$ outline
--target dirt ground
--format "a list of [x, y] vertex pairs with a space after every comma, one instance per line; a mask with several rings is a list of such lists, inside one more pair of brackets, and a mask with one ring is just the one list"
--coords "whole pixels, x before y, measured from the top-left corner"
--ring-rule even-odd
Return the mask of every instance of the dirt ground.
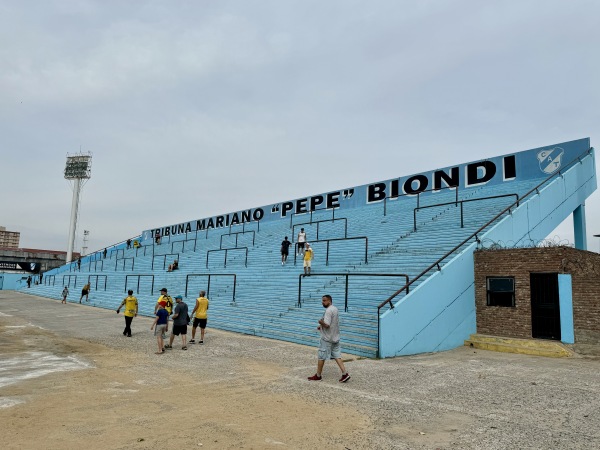
[[184, 352], [179, 344], [163, 355], [155, 355], [156, 341], [150, 330], [150, 317], [134, 318], [132, 339], [122, 336], [124, 318], [113, 311], [76, 304], [61, 305], [59, 301], [0, 290], [0, 416], [3, 434], [2, 449], [167, 449], [195, 448], [218, 449], [267, 449], [271, 448], [355, 450], [390, 449], [581, 449], [600, 448], [600, 359], [593, 357], [549, 358], [481, 351], [462, 347], [450, 351], [378, 360], [345, 356], [347, 368], [352, 377], [348, 383], [338, 383], [340, 372], [333, 362], [326, 362], [322, 382], [310, 382], [305, 378], [316, 370], [316, 348], [213, 329], [209, 327], [205, 345], [192, 345]]
[[[276, 365], [261, 364], [245, 359], [237, 360], [238, 372], [235, 378], [214, 376], [201, 370], [173, 369], [153, 355], [137, 354], [78, 339], [60, 337], [48, 331], [30, 326], [18, 327], [27, 323], [19, 319], [0, 317], [0, 359], [29, 352], [48, 352], [58, 355], [75, 355], [92, 364], [93, 368], [55, 373], [3, 387], [0, 392], [3, 397], [27, 399], [23, 404], [0, 409], [4, 440], [2, 447], [6, 449], [40, 448], [51, 449], [94, 449], [237, 448], [256, 449], [286, 447], [291, 448], [344, 448], [343, 441], [352, 441], [352, 435], [365, 429], [370, 424], [358, 411], [329, 404], [320, 404], [287, 394], [273, 394], [263, 389], [266, 382], [281, 375], [282, 369]], [[328, 426], [325, 418], [335, 418], [335, 427]]]

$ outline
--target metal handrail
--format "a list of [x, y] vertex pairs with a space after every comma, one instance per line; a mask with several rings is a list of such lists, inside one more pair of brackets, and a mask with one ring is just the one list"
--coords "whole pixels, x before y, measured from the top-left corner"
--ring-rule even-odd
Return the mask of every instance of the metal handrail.
[[[345, 276], [345, 304], [344, 309], [347, 313], [348, 309], [348, 285], [349, 277], [356, 277], [360, 276], [365, 277], [405, 277], [407, 284], [410, 277], [406, 274], [400, 274], [378, 273], [320, 273], [316, 274], [313, 274], [306, 276], [310, 278], [321, 276]], [[305, 276], [304, 274], [300, 274], [298, 280], [298, 301], [297, 306], [301, 308], [301, 298], [302, 280]]]
[[115, 251], [117, 253], [116, 258], [120, 257], [119, 256], [119, 252], [123, 252], [123, 258], [125, 254], [125, 249], [123, 248], [121, 249], [114, 249], [110, 250], [109, 257], [109, 259], [112, 259], [112, 256]]
[[149, 247], [152, 251], [152, 256], [154, 256], [154, 245], [146, 245], [144, 246], [140, 245], [135, 249], [136, 251], [136, 258], [138, 255], [138, 253], [141, 248], [145, 249], [144, 250], [144, 252], [143, 256], [146, 256], [146, 251]]
[[241, 234], [252, 233], [253, 235], [253, 239], [252, 244], [254, 247], [255, 243], [255, 237], [256, 233], [255, 230], [247, 230], [249, 231], [244, 231], [225, 234], [221, 234], [220, 239], [220, 249], [222, 249], [222, 244], [223, 236], [229, 236], [236, 235], [235, 248], [237, 248], [238, 242], [238, 236]]
[[115, 261], [115, 271], [117, 271], [118, 262], [121, 261], [123, 261], [123, 271], [125, 271], [125, 262], [126, 260], [130, 260], [132, 261], [131, 270], [132, 271], [134, 270], [134, 266], [135, 258], [133, 257], [126, 257], [122, 258], [116, 258]]
[[91, 283], [91, 279], [92, 277], [96, 277], [96, 281], [95, 290], [98, 290], [98, 281], [99, 277], [103, 277], [104, 279], [104, 289], [106, 292], [107, 284], [107, 275], [89, 275], [88, 278], [88, 283]]
[[208, 278], [206, 294], [208, 298], [210, 294], [210, 289], [211, 277], [224, 276], [233, 276], [233, 302], [235, 302], [236, 287], [237, 275], [235, 274], [226, 274], [219, 273], [215, 274], [188, 274], [186, 277], [185, 297], [187, 298], [188, 294], [188, 289], [189, 277], [194, 277], [207, 276]]
[[77, 275], [63, 275], [63, 281], [62, 283], [64, 287], [65, 283], [65, 278], [68, 278], [68, 282], [65, 286], [70, 287], [71, 278], [73, 277], [75, 278], [74, 285], [73, 287], [76, 288], [77, 280]]
[[336, 219], [331, 219], [316, 221], [311, 223], [311, 222], [302, 223], [298, 224], [294, 224], [292, 227], [292, 241], [290, 242], [294, 243], [295, 233], [295, 228], [299, 226], [316, 224], [317, 226], [317, 231], [316, 238], [318, 241], [319, 237], [319, 227], [320, 223], [340, 221], [340, 220], [344, 221], [345, 227], [344, 239], [345, 238], [347, 238], [347, 229], [348, 227], [347, 222], [347, 218], [340, 218]]
[[384, 216], [387, 216], [387, 199], [395, 199], [406, 196], [415, 196], [416, 194], [417, 200], [417, 207], [420, 207], [420, 194], [427, 192], [437, 192], [443, 189], [455, 189], [456, 191], [455, 195], [456, 201], [450, 203], [454, 203], [458, 202], [459, 188], [458, 186], [445, 186], [438, 189], [434, 189], [434, 188], [421, 191], [412, 194], [406, 193], [388, 197], [384, 197], [383, 201], [384, 209]]
[[151, 292], [150, 294], [153, 295], [154, 283], [154, 275], [148, 274], [140, 274], [138, 275], [126, 275], [125, 279], [125, 283], [124, 292], [128, 292], [127, 286], [129, 277], [136, 277], [138, 278], [137, 287], [136, 293], [139, 294], [139, 290], [140, 282], [141, 277], [152, 277]]
[[517, 208], [519, 205], [519, 198], [518, 194], [515, 193], [511, 194], [506, 194], [484, 197], [471, 199], [467, 199], [461, 200], [457, 202], [450, 202], [428, 205], [421, 207], [417, 207], [413, 209], [413, 231], [417, 231], [417, 224], [416, 213], [420, 210], [430, 208], [443, 206], [460, 204], [461, 224], [461, 228], [464, 228], [463, 203], [499, 198], [510, 197], [516, 197], [516, 202]]
[[55, 284], [55, 280], [56, 276], [54, 275], [47, 275], [45, 276], [44, 277], [44, 285], [50, 285], [49, 279], [52, 278], [53, 283], [52, 284], [53, 287]]
[[88, 271], [91, 272], [91, 267], [93, 262], [94, 266], [94, 271], [98, 271], [97, 269], [97, 265], [99, 261], [101, 263], [101, 267], [100, 271], [103, 271], [103, 260], [96, 260], [94, 261], [90, 261], [88, 267]]
[[477, 235], [503, 215], [504, 213], [508, 212], [520, 202], [534, 192], [538, 194], [540, 187], [550, 180], [563, 174], [566, 170], [570, 169], [573, 164], [578, 161], [582, 163], [581, 159], [583, 156], [591, 154], [593, 147], [582, 153], [567, 164], [563, 168], [546, 178], [536, 186], [520, 197], [518, 201], [507, 207], [473, 233], [459, 244], [449, 251], [414, 278], [403, 287], [393, 294], [378, 306], [378, 318], [380, 315], [380, 311], [382, 307], [389, 303], [391, 310], [394, 307], [392, 301], [394, 298], [406, 289], [408, 291], [411, 285], [435, 267], [441, 270], [440, 263], [449, 256], [454, 253], [474, 237], [478, 243], [479, 239]]
[[167, 256], [177, 256], [176, 260], [179, 261], [180, 254], [178, 253], [166, 253], [168, 254], [160, 255], [154, 255], [152, 258], [151, 270], [154, 270], [154, 259], [157, 257], [163, 257], [163, 271], [166, 267], [166, 260]]
[[235, 247], [237, 248], [217, 249], [212, 249], [207, 251], [206, 264], [206, 268], [208, 268], [209, 256], [211, 252], [225, 251], [224, 268], [226, 268], [228, 251], [231, 250], [238, 250], [245, 249], [245, 267], [247, 267], [248, 253], [248, 247]]
[[332, 221], [335, 220], [335, 210], [340, 208], [339, 207], [335, 208], [336, 207], [332, 208], [327, 208], [317, 209], [309, 211], [303, 212], [291, 213], [290, 218], [290, 227], [294, 226], [293, 225], [293, 218], [295, 215], [299, 215], [310, 214], [310, 222], [308, 223], [312, 224], [313, 211], [315, 213], [317, 212], [331, 210], [332, 212]]
[[[358, 236], [356, 237], [342, 238], [338, 238], [319, 240], [315, 240], [311, 241], [311, 245], [315, 243], [322, 242], [327, 242], [326, 253], [326, 266], [328, 266], [328, 262], [330, 243], [332, 241], [341, 241], [350, 240], [365, 239], [365, 264], [368, 264], [368, 236]], [[296, 266], [298, 253], [294, 251], [294, 264]]]
[[171, 243], [171, 253], [173, 254], [174, 249], [174, 245], [178, 243], [182, 243], [182, 248], [181, 253], [184, 253], [185, 251], [185, 243], [189, 241], [194, 241], [194, 247], [193, 252], [197, 251], [196, 250], [197, 238], [191, 238], [189, 239], [174, 241]]
[[[260, 232], [260, 220], [257, 221], [253, 220], [249, 221], [251, 222], [246, 222], [234, 224], [230, 224], [229, 227], [229, 233], [231, 233], [231, 227], [234, 226], [238, 226], [242, 225], [242, 232], [245, 232], [245, 225], [248, 224], [256, 223], [257, 225], [257, 229], [256, 231]], [[249, 230], [247, 231], [251, 231], [253, 230]]]

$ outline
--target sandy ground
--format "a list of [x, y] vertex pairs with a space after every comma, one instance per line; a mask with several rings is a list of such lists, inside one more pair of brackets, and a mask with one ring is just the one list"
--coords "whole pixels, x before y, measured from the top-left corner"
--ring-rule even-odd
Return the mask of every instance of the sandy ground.
[[122, 337], [123, 317], [115, 312], [0, 290], [0, 419], [2, 423], [3, 449], [167, 449], [196, 448], [219, 449], [241, 448], [340, 449], [583, 449], [600, 448], [600, 361], [596, 358], [545, 358], [480, 351], [462, 347], [451, 351], [382, 360], [347, 358], [346, 366], [353, 378], [346, 384], [338, 383], [339, 371], [333, 362], [326, 363], [323, 382], [308, 382], [306, 377], [315, 373], [316, 349], [294, 344], [209, 329], [205, 346], [195, 345], [184, 351], [179, 346], [158, 357], [148, 318], [135, 318], [132, 338]]
[[[193, 370], [171, 367], [165, 357], [152, 354], [138, 354], [76, 339], [61, 337], [33, 326], [17, 327], [28, 323], [19, 319], [0, 317], [0, 341], [2, 357], [32, 352], [69, 356], [73, 355], [92, 364], [93, 368], [50, 374], [4, 387], [1, 392], [3, 397], [25, 399], [25, 403], [0, 410], [4, 439], [3, 448], [94, 449], [237, 448], [253, 449], [287, 447], [308, 449], [342, 447], [344, 441], [352, 442], [352, 433], [360, 433], [370, 424], [356, 409], [326, 404], [318, 404], [294, 395], [275, 394], [263, 391], [264, 384], [282, 375], [282, 368], [245, 359], [236, 362], [238, 373], [228, 373], [227, 378], [203, 369], [204, 364], [200, 363]], [[328, 427], [324, 418], [335, 419], [335, 427]]]

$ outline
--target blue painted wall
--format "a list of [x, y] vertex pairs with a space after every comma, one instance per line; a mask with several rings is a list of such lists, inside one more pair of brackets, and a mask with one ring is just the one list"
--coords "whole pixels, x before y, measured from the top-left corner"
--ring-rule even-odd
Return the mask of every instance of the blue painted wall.
[[0, 273], [0, 277], [2, 278], [2, 282], [0, 284], [0, 290], [15, 290], [17, 287], [17, 281], [23, 278], [27, 279], [27, 274], [10, 273], [6, 273], [2, 272], [4, 273]]

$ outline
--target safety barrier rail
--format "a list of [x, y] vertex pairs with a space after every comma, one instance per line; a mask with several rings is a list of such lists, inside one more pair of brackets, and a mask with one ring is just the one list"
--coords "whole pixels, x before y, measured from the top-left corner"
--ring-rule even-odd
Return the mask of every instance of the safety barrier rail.
[[519, 207], [519, 198], [518, 194], [505, 194], [501, 195], [498, 195], [478, 198], [461, 200], [456, 202], [449, 202], [430, 205], [425, 206], [421, 207], [417, 207], [413, 209], [413, 231], [417, 231], [417, 220], [416, 215], [419, 210], [437, 207], [451, 205], [455, 205], [460, 204], [460, 208], [461, 228], [464, 228], [464, 219], [463, 204], [465, 203], [486, 200], [499, 198], [512, 197], [516, 197], [516, 206]]
[[408, 283], [409, 278], [407, 274], [400, 274], [378, 273], [319, 273], [305, 276], [304, 274], [299, 275], [298, 282], [298, 301], [297, 306], [301, 308], [302, 306], [301, 301], [302, 279], [306, 277], [307, 278], [327, 276], [332, 277], [345, 277], [345, 292], [344, 309], [347, 313], [348, 309], [348, 291], [349, 277], [403, 277], [406, 279], [406, 283]]
[[[290, 227], [294, 226], [293, 225], [293, 220], [294, 216], [309, 214], [310, 214], [310, 220], [309, 224], [313, 223], [312, 218], [313, 220], [313, 213], [315, 213], [323, 211], [328, 211], [327, 207], [321, 209], [317, 209], [305, 212], [291, 213], [290, 218]], [[340, 208], [329, 208], [332, 212], [332, 219], [330, 220], [335, 220], [335, 210]]]
[[156, 257], [163, 257], [163, 271], [166, 267], [166, 264], [167, 256], [176, 256], [175, 260], [179, 261], [179, 253], [166, 253], [168, 254], [161, 255], [157, 255], [153, 256], [152, 261], [151, 269], [154, 270], [154, 262]]
[[120, 249], [115, 249], [110, 251], [109, 255], [109, 259], [112, 259], [112, 254], [116, 252], [116, 257], [118, 260], [119, 256], [119, 252], [122, 252], [123, 258], [126, 250], [122, 248]]
[[253, 237], [252, 244], [254, 247], [255, 243], [255, 238], [256, 232], [253, 230], [247, 230], [249, 231], [244, 231], [225, 234], [220, 235], [220, 249], [222, 249], [222, 241], [224, 236], [230, 236], [235, 235], [236, 237], [235, 244], [235, 248], [238, 248], [238, 236], [241, 234], [252, 233]]
[[97, 268], [98, 263], [100, 263], [101, 269], [100, 267], [100, 271], [103, 271], [103, 260], [96, 260], [94, 261], [90, 261], [88, 265], [88, 272], [91, 272], [92, 270], [92, 264], [94, 267], [94, 271], [96, 272], [98, 271]]
[[125, 285], [124, 292], [128, 292], [128, 280], [130, 277], [137, 278], [137, 286], [136, 293], [139, 294], [139, 292], [140, 282], [141, 278], [150, 277], [152, 282], [151, 286], [151, 290], [150, 294], [153, 295], [154, 285], [154, 279], [155, 279], [154, 275], [146, 274], [143, 274], [139, 275], [126, 275], [125, 280]]
[[210, 290], [211, 278], [216, 277], [220, 277], [227, 276], [225, 277], [233, 276], [233, 297], [232, 301], [235, 302], [236, 288], [236, 282], [237, 278], [236, 274], [226, 274], [218, 273], [216, 274], [187, 274], [186, 278], [185, 297], [188, 298], [188, 286], [190, 277], [208, 277], [206, 293], [207, 297], [211, 296], [210, 295]]
[[248, 253], [248, 247], [235, 247], [237, 248], [217, 249], [212, 249], [207, 251], [206, 262], [206, 268], [208, 268], [209, 256], [211, 252], [216, 252], [225, 251], [224, 268], [228, 267], [227, 266], [227, 261], [228, 251], [239, 250], [245, 250], [245, 267], [247, 267]]
[[115, 271], [117, 271], [117, 267], [119, 263], [119, 261], [123, 261], [123, 271], [125, 271], [125, 263], [127, 260], [131, 260], [131, 269], [129, 270], [133, 271], [134, 270], [134, 266], [135, 258], [133, 257], [125, 257], [123, 258], [119, 258], [115, 259]]
[[55, 280], [56, 276], [54, 275], [48, 275], [44, 277], [43, 281], [44, 285], [49, 286], [50, 284], [50, 279], [52, 279], [52, 286], [56, 285], [55, 284]]
[[196, 252], [197, 238], [191, 238], [189, 239], [181, 240], [177, 241], [173, 241], [171, 244], [171, 254], [173, 254], [174, 250], [174, 245], [179, 243], [183, 243], [182, 244], [181, 254], [185, 252], [185, 243], [187, 242], [194, 241], [194, 245], [193, 252]]
[[[319, 240], [314, 240], [310, 242], [311, 246], [316, 243], [321, 242], [327, 242], [326, 251], [326, 266], [328, 266], [329, 253], [330, 247], [330, 242], [335, 241], [361, 240], [364, 239], [365, 241], [365, 256], [364, 258], [365, 264], [368, 264], [368, 236], [359, 236], [357, 237], [342, 238], [338, 238]], [[298, 253], [296, 251], [294, 254], [294, 264], [296, 266]]]
[[103, 278], [104, 280], [104, 291], [106, 291], [107, 285], [107, 275], [89, 275], [88, 278], [88, 284], [90, 284], [91, 286], [92, 279], [95, 278], [95, 288], [94, 290], [98, 291], [98, 284], [99, 278]]
[[450, 202], [454, 204], [458, 202], [459, 191], [459, 187], [449, 186], [445, 186], [438, 189], [428, 189], [416, 192], [417, 193], [405, 193], [397, 195], [390, 196], [383, 199], [384, 212], [383, 216], [387, 216], [387, 200], [397, 199], [401, 197], [411, 197], [416, 196], [417, 202], [417, 208], [420, 207], [420, 194], [428, 192], [438, 192], [443, 189], [456, 189], [455, 196], [455, 202]]
[[[72, 278], [76, 279], [74, 281], [73, 287], [76, 288], [77, 282], [77, 275], [63, 275], [63, 280], [62, 285], [64, 286], [71, 287], [71, 280]], [[65, 282], [65, 278], [68, 279], [68, 283], [66, 285]]]
[[295, 235], [295, 231], [296, 227], [302, 227], [306, 225], [312, 225], [316, 223], [317, 227], [316, 239], [319, 240], [319, 227], [320, 223], [327, 223], [339, 221], [344, 221], [344, 238], [347, 238], [347, 229], [348, 227], [347, 222], [347, 218], [340, 218], [336, 219], [318, 220], [320, 221], [302, 223], [298, 224], [294, 224], [292, 227], [292, 243], [294, 243]]

